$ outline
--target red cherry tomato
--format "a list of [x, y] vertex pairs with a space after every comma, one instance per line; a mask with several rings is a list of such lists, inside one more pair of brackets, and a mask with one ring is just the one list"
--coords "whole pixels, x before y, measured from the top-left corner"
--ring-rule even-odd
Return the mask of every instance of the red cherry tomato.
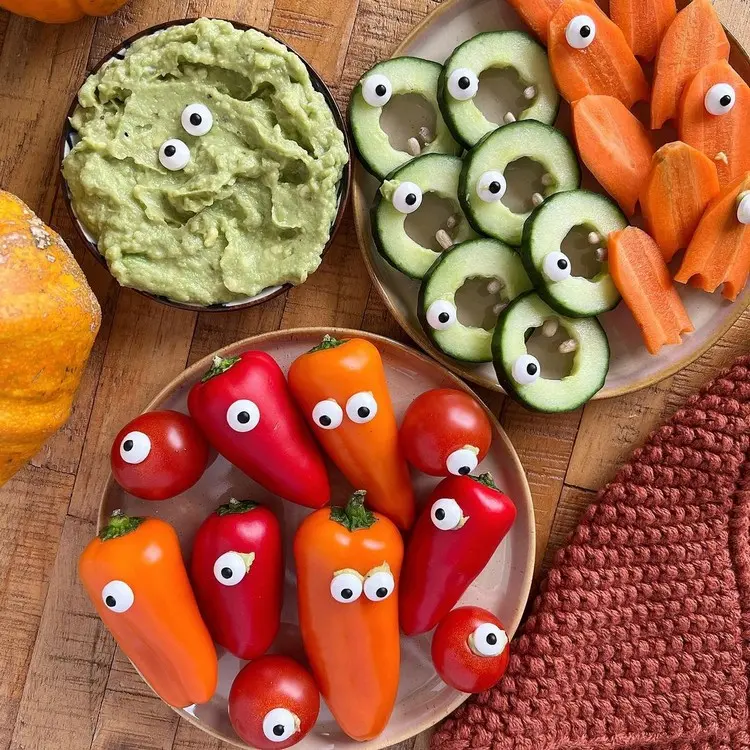
[[114, 441], [111, 451], [111, 467], [114, 478], [123, 489], [137, 497], [147, 500], [165, 500], [186, 491], [200, 479], [208, 463], [209, 455], [209, 445], [190, 416], [171, 410], [146, 412], [137, 417], [120, 430]]
[[400, 429], [400, 444], [406, 459], [416, 468], [429, 475], [440, 476], [470, 474], [487, 454], [492, 440], [492, 429], [484, 409], [474, 398], [464, 392], [452, 389], [435, 389], [422, 394], [414, 400], [407, 410]]
[[318, 716], [320, 705], [319, 691], [310, 673], [297, 662], [289, 657], [280, 655], [266, 655], [248, 664], [240, 671], [231, 687], [228, 704], [230, 722], [240, 738], [252, 747], [262, 750], [282, 750], [295, 744], [304, 738], [314, 726]]
[[494, 686], [505, 673], [509, 660], [509, 639], [500, 620], [488, 611], [477, 607], [467, 606], [454, 609], [446, 615], [435, 630], [431, 650], [433, 663], [438, 674], [445, 683], [457, 690], [468, 693], [482, 692]]

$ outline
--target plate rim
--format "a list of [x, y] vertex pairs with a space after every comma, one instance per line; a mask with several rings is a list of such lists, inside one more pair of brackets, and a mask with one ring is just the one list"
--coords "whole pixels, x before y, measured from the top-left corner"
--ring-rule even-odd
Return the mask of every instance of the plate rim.
[[[454, 374], [476, 385], [505, 395], [505, 391], [499, 383], [477, 374], [475, 370], [463, 366], [433, 346], [422, 329], [411, 325], [392, 301], [372, 261], [367, 247], [373, 245], [369, 233], [369, 209], [360, 184], [363, 175], [369, 175], [353, 149], [352, 156], [353, 168], [351, 182], [352, 207], [356, 235], [360, 251], [371, 281], [392, 316], [407, 335], [428, 355]], [[594, 395], [589, 401], [609, 399], [636, 392], [659, 383], [692, 364], [723, 338], [750, 305], [750, 279], [740, 296], [732, 303], [735, 307], [725, 320], [703, 344], [653, 375], [636, 379], [625, 385], [609, 388], [605, 387]], [[391, 57], [401, 56], [411, 43], [441, 17], [462, 3], [468, 3], [476, 0], [444, 0], [440, 5], [425, 16], [417, 25], [412, 28], [392, 53]], [[750, 69], [750, 54], [731, 32], [722, 24], [730, 44], [730, 49], [740, 54]]]
[[[470, 395], [480, 404], [498, 435], [509, 461], [520, 478], [522, 491], [528, 513], [527, 521], [530, 531], [530, 541], [521, 586], [522, 594], [512, 623], [504, 623], [511, 640], [518, 629], [529, 600], [536, 561], [536, 531], [534, 503], [526, 472], [514, 446], [497, 417], [480, 397], [459, 376], [425, 353], [391, 338], [367, 331], [340, 327], [315, 326], [276, 330], [245, 338], [226, 345], [204, 356], [179, 373], [160, 389], [140, 413], [153, 411], [176, 390], [182, 387], [199, 373], [204, 372], [215, 356], [220, 356], [236, 349], [251, 349], [262, 343], [277, 340], [293, 340], [297, 338], [319, 337], [328, 334], [340, 339], [363, 338], [375, 344], [381, 352], [387, 350], [418, 359], [421, 364], [438, 370], [451, 381], [453, 387]], [[403, 735], [383, 741], [377, 738], [357, 745], [367, 750], [381, 750], [409, 739], [431, 728], [444, 719], [468, 699], [470, 695], [456, 691], [456, 697], [449, 702], [446, 709], [434, 709], [425, 721], [408, 726]], [[250, 746], [245, 743], [224, 737], [183, 709], [169, 706], [175, 713], [211, 736], [238, 748], [245, 750]], [[107, 499], [116, 484], [110, 470], [98, 502], [96, 533], [100, 531], [107, 519], [105, 508]], [[140, 671], [133, 665], [139, 675], [150, 688]]]

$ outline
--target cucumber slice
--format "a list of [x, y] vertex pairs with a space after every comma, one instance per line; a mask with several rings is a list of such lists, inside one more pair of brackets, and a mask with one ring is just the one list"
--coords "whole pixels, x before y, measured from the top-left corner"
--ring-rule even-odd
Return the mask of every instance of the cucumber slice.
[[[394, 95], [417, 94], [426, 100], [434, 109], [436, 120], [436, 131], [432, 141], [424, 146], [422, 153], [443, 153], [457, 155], [464, 150], [453, 138], [441, 115], [437, 99], [437, 82], [443, 66], [435, 62], [414, 57], [397, 57], [379, 63], [365, 73], [353, 90], [350, 102], [348, 115], [353, 141], [359, 157], [365, 168], [380, 179], [413, 158], [412, 154], [392, 148], [387, 133], [379, 126], [383, 107]], [[363, 93], [363, 87], [372, 76], [380, 77], [369, 82], [379, 81], [385, 92], [380, 97], [375, 91]], [[368, 104], [364, 97], [366, 93], [374, 104]]]
[[371, 211], [371, 221], [373, 237], [377, 249], [388, 262], [403, 273], [415, 279], [421, 279], [441, 254], [414, 241], [405, 231], [405, 222], [408, 214], [396, 208], [394, 204], [399, 186], [405, 183], [412, 183], [419, 188], [420, 196], [433, 193], [450, 201], [454, 205], [457, 222], [453, 230], [453, 240], [456, 244], [477, 236], [462, 213], [457, 197], [458, 181], [462, 163], [460, 157], [437, 154], [427, 154], [414, 159], [388, 176], [381, 186]]
[[[612, 309], [619, 303], [621, 297], [608, 270], [607, 261], [601, 262], [601, 271], [591, 279], [570, 275], [571, 263], [561, 250], [562, 241], [574, 227], [582, 226], [586, 232], [599, 234], [600, 244], [606, 246], [606, 239], [611, 232], [625, 228], [629, 223], [618, 206], [606, 196], [584, 190], [574, 190], [553, 195], [532, 211], [524, 226], [520, 253], [527, 271], [541, 298], [557, 312], [572, 317], [592, 317]], [[597, 244], [591, 244], [592, 253]]]
[[[554, 123], [559, 107], [560, 97], [553, 80], [544, 48], [529, 35], [519, 31], [493, 31], [480, 33], [457, 47], [445, 63], [438, 84], [438, 101], [445, 121], [456, 139], [469, 148], [476, 144], [482, 137], [502, 124], [488, 120], [474, 102], [474, 95], [465, 98], [477, 88], [481, 73], [491, 68], [514, 68], [525, 91], [533, 86], [534, 95], [522, 101], [525, 106], [515, 117], [519, 120], [532, 119], [549, 124]], [[457, 93], [459, 97], [455, 97], [451, 92]]]
[[[603, 387], [608, 370], [610, 354], [607, 336], [596, 318], [574, 319], [558, 316], [536, 293], [528, 293], [517, 298], [500, 314], [492, 342], [493, 360], [498, 379], [508, 394], [530, 409], [543, 412], [562, 412], [574, 410], [585, 403]], [[526, 351], [526, 335], [529, 330], [541, 326], [546, 319], [555, 317], [577, 345], [571, 373], [560, 380], [546, 379], [540, 376], [539, 362]]]
[[492, 360], [492, 341], [493, 331], [477, 326], [466, 326], [457, 319], [455, 295], [467, 279], [478, 277], [498, 280], [502, 286], [501, 297], [510, 301], [533, 287], [516, 252], [509, 246], [497, 240], [481, 238], [462, 243], [443, 253], [424, 276], [420, 289], [417, 309], [420, 322], [425, 332], [439, 350], [456, 359], [469, 362], [487, 362]]
[[[575, 154], [568, 140], [561, 132], [550, 126], [534, 120], [523, 120], [503, 126], [491, 132], [482, 139], [465, 155], [460, 179], [458, 196], [465, 214], [475, 229], [479, 232], [516, 246], [521, 242], [523, 225], [530, 212], [516, 213], [509, 209], [498, 196], [502, 197], [505, 191], [504, 173], [508, 165], [524, 157], [528, 157], [543, 166], [549, 183], [540, 186], [539, 194], [545, 197], [560, 192], [578, 188], [580, 183], [580, 168]], [[493, 197], [484, 190], [485, 198], [480, 197], [478, 190], [482, 190], [489, 174], [500, 180], [501, 190]]]

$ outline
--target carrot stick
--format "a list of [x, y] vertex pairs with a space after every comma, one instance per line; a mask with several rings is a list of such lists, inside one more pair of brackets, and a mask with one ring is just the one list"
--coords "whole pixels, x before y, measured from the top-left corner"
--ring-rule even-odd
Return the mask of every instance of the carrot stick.
[[[648, 85], [644, 73], [628, 45], [622, 32], [597, 6], [585, 0], [564, 0], [549, 22], [548, 51], [550, 67], [558, 89], [565, 99], [571, 103], [589, 94], [602, 94], [614, 96], [629, 109], [636, 101], [648, 99]], [[574, 30], [572, 35], [576, 42], [587, 46], [573, 47], [566, 34], [570, 24], [577, 16], [587, 16], [596, 28], [590, 29], [587, 37], [580, 37]]]
[[612, 96], [598, 95], [587, 95], [572, 104], [572, 118], [575, 137], [581, 159], [608, 193], [616, 200], [627, 215], [633, 215], [640, 190], [648, 175], [654, 150], [647, 130], [622, 102]]
[[684, 88], [698, 71], [708, 63], [717, 60], [728, 60], [730, 48], [726, 35], [710, 0], [692, 0], [674, 19], [665, 33], [657, 55], [651, 101], [651, 129], [658, 129], [668, 120], [677, 116], [679, 102]]
[[611, 233], [608, 239], [608, 257], [609, 271], [626, 304], [631, 311], [642, 333], [647, 350], [652, 354], [656, 354], [664, 344], [681, 344], [681, 334], [692, 332], [694, 328], [672, 281], [670, 273], [657, 244], [646, 232], [630, 225], [622, 230]]
[[731, 183], [709, 204], [693, 236], [681, 265], [675, 277], [677, 282], [690, 284], [708, 292], [713, 292], [723, 283], [722, 295], [733, 301], [745, 287], [750, 271], [750, 171]]
[[654, 58], [664, 34], [676, 15], [676, 7], [675, 0], [610, 0], [610, 17], [620, 27], [631, 49], [636, 56], [648, 61]]
[[[750, 140], [747, 130], [750, 119], [750, 88], [726, 61], [718, 60], [701, 68], [684, 90], [679, 107], [678, 126], [680, 139], [700, 150], [716, 163], [719, 183], [723, 187], [750, 169]], [[730, 102], [729, 107], [721, 102]]]
[[640, 196], [640, 203], [649, 231], [664, 255], [665, 260], [669, 262], [679, 249], [687, 247], [708, 203], [718, 194], [720, 188], [715, 164], [705, 154], [680, 141], [664, 145], [654, 155], [649, 173]]

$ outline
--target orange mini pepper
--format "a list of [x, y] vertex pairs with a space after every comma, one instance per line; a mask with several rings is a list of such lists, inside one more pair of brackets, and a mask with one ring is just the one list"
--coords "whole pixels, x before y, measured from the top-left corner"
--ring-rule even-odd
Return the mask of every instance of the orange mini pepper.
[[400, 657], [397, 590], [403, 556], [403, 543], [398, 529], [385, 517], [370, 511], [364, 505], [365, 492], [359, 491], [352, 496], [346, 507], [323, 508], [309, 515], [298, 528], [294, 541], [300, 628], [306, 653], [321, 693], [338, 724], [347, 735], [359, 741], [372, 739], [383, 731], [392, 712], [398, 690]]
[[408, 468], [399, 448], [398, 428], [393, 409], [381, 356], [376, 346], [364, 339], [338, 340], [326, 335], [321, 344], [292, 363], [288, 374], [289, 386], [323, 448], [354, 488], [366, 490], [371, 507], [387, 516], [402, 529], [410, 528], [415, 518], [415, 501]]
[[177, 535], [171, 525], [161, 519], [132, 517], [115, 512], [106, 527], [85, 548], [79, 559], [78, 570], [85, 589], [97, 612], [123, 651], [154, 691], [168, 704], [180, 708], [209, 701], [216, 689], [218, 668], [216, 651], [209, 633], [202, 619], [187, 576]]

